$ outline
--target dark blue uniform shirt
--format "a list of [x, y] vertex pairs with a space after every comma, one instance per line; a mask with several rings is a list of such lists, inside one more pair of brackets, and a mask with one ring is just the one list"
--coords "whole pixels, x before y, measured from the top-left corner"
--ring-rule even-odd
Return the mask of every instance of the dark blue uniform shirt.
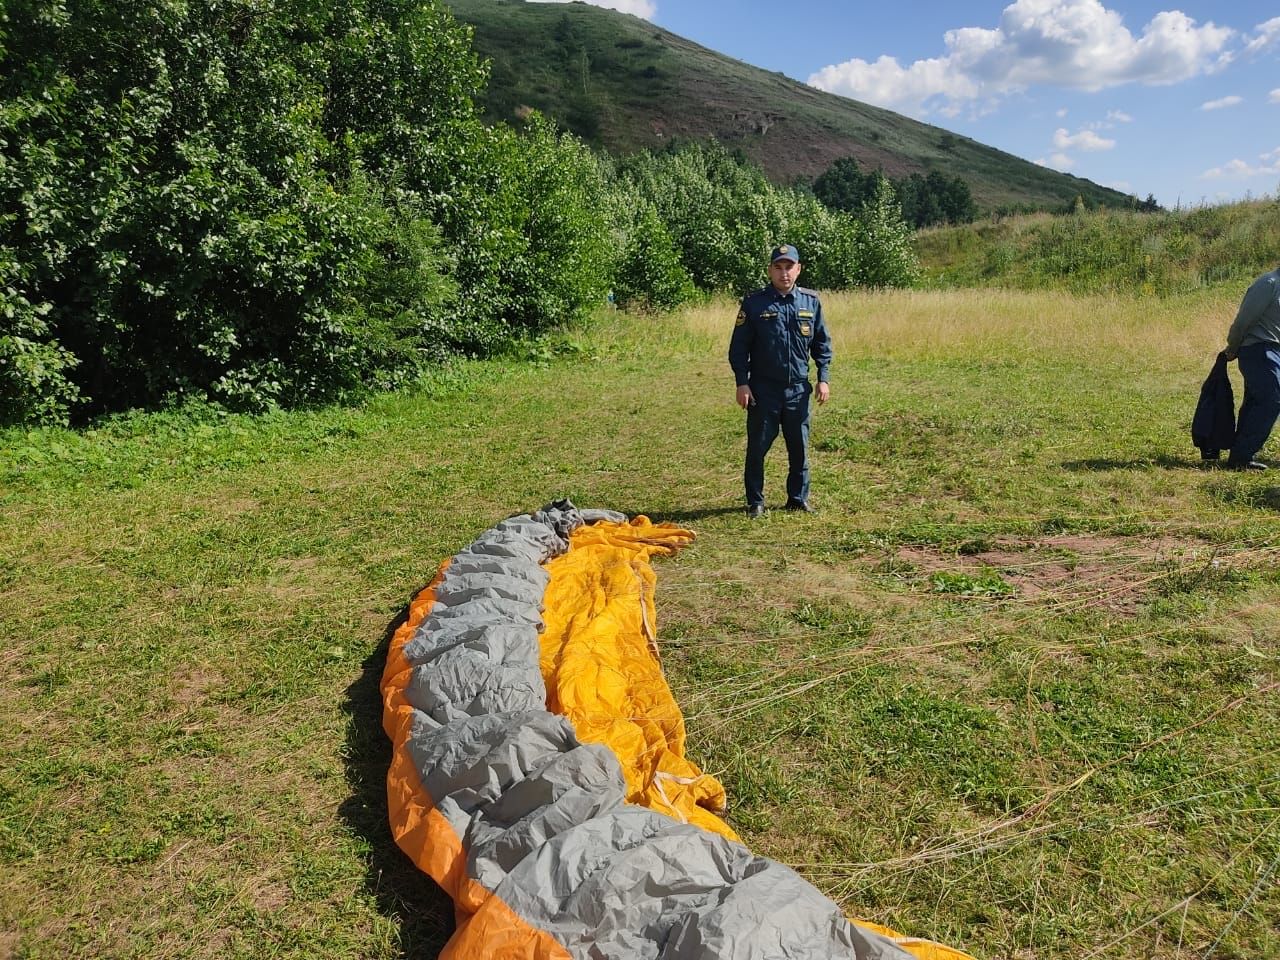
[[789, 294], [781, 294], [771, 284], [743, 298], [729, 346], [729, 361], [739, 387], [745, 384], [783, 387], [807, 380], [810, 356], [816, 362], [818, 382], [826, 382], [832, 357], [831, 341], [823, 319], [822, 307], [818, 295], [812, 290], [795, 286]]

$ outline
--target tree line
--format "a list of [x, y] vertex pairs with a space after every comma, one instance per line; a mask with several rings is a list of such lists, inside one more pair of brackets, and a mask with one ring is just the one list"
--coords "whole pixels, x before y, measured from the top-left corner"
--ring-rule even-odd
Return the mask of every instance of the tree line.
[[856, 215], [823, 206], [810, 192], [772, 186], [758, 169], [714, 144], [687, 144], [614, 162], [534, 114], [520, 128], [482, 123], [476, 106], [488, 76], [465, 29], [435, 0], [356, 0], [330, 5], [297, 0], [10, 0], [0, 12], [0, 423], [65, 423], [112, 411], [175, 404], [196, 398], [247, 411], [316, 402], [404, 384], [449, 355], [478, 355], [581, 317], [603, 303], [609, 290], [622, 305], [661, 310], [705, 291], [740, 293], [761, 282], [764, 252], [782, 239], [800, 246], [811, 265], [806, 279], [828, 288], [910, 284], [917, 270], [910, 236], [893, 190], [877, 189]]
[[880, 170], [863, 173], [855, 157], [838, 158], [828, 169], [814, 180], [812, 187], [814, 195], [831, 209], [858, 214], [887, 182], [906, 222], [916, 228], [945, 224], [955, 225], [974, 221], [978, 212], [967, 182], [960, 177], [948, 177], [936, 170], [924, 175], [917, 173], [898, 179], [887, 178]]

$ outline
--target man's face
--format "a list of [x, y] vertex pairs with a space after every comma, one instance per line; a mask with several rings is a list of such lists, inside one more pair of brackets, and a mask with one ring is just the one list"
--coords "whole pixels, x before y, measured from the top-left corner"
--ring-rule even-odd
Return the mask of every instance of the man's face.
[[785, 258], [771, 261], [768, 272], [772, 286], [779, 292], [785, 294], [791, 292], [801, 271], [801, 264]]

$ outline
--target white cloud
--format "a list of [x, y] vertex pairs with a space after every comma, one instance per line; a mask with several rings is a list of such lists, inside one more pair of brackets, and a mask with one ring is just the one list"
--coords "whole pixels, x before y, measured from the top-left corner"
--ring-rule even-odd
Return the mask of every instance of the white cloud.
[[1280, 16], [1266, 21], [1255, 28], [1255, 35], [1248, 43], [1245, 48], [1245, 52], [1249, 54], [1257, 54], [1277, 43], [1280, 39]]
[[1268, 99], [1269, 103], [1280, 103], [1280, 88], [1272, 90], [1269, 94]]
[[1049, 167], [1062, 171], [1070, 170], [1075, 164], [1074, 159], [1063, 153], [1059, 152], [1051, 155], [1047, 158], [1038, 158], [1034, 161], [1037, 165]]
[[1068, 114], [1067, 108], [1061, 108], [1056, 111], [1056, 117], [1060, 119], [1065, 118]]
[[1105, 119], [1100, 121], [1093, 121], [1086, 125], [1088, 130], [1107, 130], [1114, 129], [1118, 124], [1125, 123], [1129, 123], [1133, 121], [1133, 117], [1123, 111], [1114, 110], [1109, 111]]
[[825, 67], [810, 77], [807, 83], [820, 89], [850, 96], [872, 103], [909, 112], [928, 112], [925, 105], [937, 100], [968, 101], [976, 99], [980, 93], [979, 85], [964, 75], [953, 71], [947, 59], [919, 60], [904, 69], [894, 57], [882, 56], [872, 64], [858, 58], [839, 65]]
[[893, 57], [883, 57], [871, 64], [859, 58], [826, 67], [809, 77], [811, 86], [909, 112], [926, 113], [941, 106], [1000, 96], [1036, 85], [1094, 91], [1130, 83], [1172, 84], [1218, 68], [1235, 31], [1209, 23], [1199, 27], [1194, 20], [1177, 11], [1157, 13], [1136, 38], [1125, 26], [1119, 13], [1104, 7], [1101, 0], [1017, 0], [1004, 8], [999, 25], [993, 29], [970, 27], [949, 31], [944, 35], [945, 55], [902, 66]]
[[1243, 98], [1236, 95], [1230, 95], [1203, 103], [1200, 108], [1203, 111], [1212, 111], [1235, 106], [1243, 102]]
[[1114, 148], [1116, 144], [1115, 140], [1099, 136], [1094, 130], [1084, 129], [1073, 135], [1064, 128], [1058, 128], [1053, 135], [1053, 146], [1059, 151], [1074, 149], [1090, 152], [1105, 151]]
[[1236, 158], [1221, 166], [1202, 172], [1201, 179], [1243, 179], [1280, 174], [1280, 147], [1259, 156], [1257, 163], [1252, 163]]
[[[650, 0], [584, 0], [591, 5], [607, 8], [634, 15], [643, 19], [652, 20], [658, 10], [656, 4]], [[549, 3], [559, 3], [570, 2], [570, 0], [530, 0], [530, 2]]]

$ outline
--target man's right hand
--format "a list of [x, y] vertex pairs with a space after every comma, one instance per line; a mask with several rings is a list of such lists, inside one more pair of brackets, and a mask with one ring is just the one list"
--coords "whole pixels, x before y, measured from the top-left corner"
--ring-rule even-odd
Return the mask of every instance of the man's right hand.
[[755, 402], [751, 389], [748, 385], [739, 385], [736, 391], [736, 401], [739, 406], [745, 409]]
[[1237, 356], [1237, 351], [1229, 347], [1222, 350], [1226, 360], [1231, 361], [1235, 360]]

